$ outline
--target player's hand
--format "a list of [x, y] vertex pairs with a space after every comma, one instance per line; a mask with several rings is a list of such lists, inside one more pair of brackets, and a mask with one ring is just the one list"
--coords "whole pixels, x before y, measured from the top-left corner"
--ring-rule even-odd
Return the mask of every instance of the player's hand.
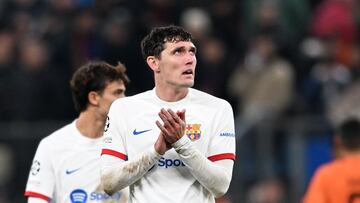
[[160, 133], [156, 142], [155, 143], [154, 147], [157, 153], [161, 154], [162, 155], [171, 148], [171, 144], [167, 143], [162, 133]]
[[181, 111], [177, 111], [176, 114], [181, 118], [179, 119], [183, 120], [186, 124], [185, 115], [186, 110], [184, 109]]
[[162, 124], [158, 121], [156, 121], [157, 126], [158, 126], [162, 133], [166, 141], [171, 144], [175, 143], [178, 140], [184, 135], [185, 131], [186, 124], [185, 119], [185, 110], [174, 112], [174, 111], [170, 109], [166, 110], [162, 108], [158, 114], [161, 119], [164, 123]]

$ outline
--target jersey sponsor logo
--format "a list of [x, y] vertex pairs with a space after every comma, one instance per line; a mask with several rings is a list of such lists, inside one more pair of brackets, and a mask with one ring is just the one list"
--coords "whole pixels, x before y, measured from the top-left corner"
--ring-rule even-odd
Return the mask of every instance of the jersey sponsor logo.
[[228, 137], [235, 137], [235, 133], [229, 132], [223, 132], [219, 134], [221, 135], [219, 136]]
[[31, 171], [30, 169], [31, 174], [35, 176], [36, 175], [39, 173], [40, 169], [40, 162], [36, 160], [34, 160], [32, 166], [31, 167]]
[[67, 175], [69, 175], [73, 173], [74, 173], [80, 169], [81, 168], [77, 168], [77, 169], [70, 170], [68, 169], [65, 171]]
[[185, 129], [185, 133], [191, 141], [195, 141], [200, 139], [201, 137], [201, 128], [200, 130], [201, 124], [187, 124]]
[[115, 193], [111, 196], [103, 192], [92, 192], [90, 195], [90, 200], [96, 201], [113, 200], [120, 200], [121, 196], [122, 198], [122, 194], [121, 192], [117, 192]]
[[186, 165], [180, 160], [178, 159], [167, 159], [163, 157], [161, 157], [158, 164], [159, 167], [169, 168], [172, 167], [182, 167]]
[[104, 132], [107, 132], [109, 128], [110, 124], [110, 120], [109, 116], [107, 116], [105, 125], [104, 130]]
[[153, 129], [141, 130], [143, 131], [138, 131], [135, 129], [134, 128], [133, 135], [137, 135], [142, 134], [146, 132], [150, 131]]
[[[122, 194], [121, 192], [117, 192], [110, 196], [107, 194], [103, 192], [91, 192], [89, 196], [89, 200], [94, 201], [98, 201], [100, 202], [110, 200], [120, 200], [122, 196]], [[71, 203], [86, 203], [88, 199], [88, 195], [85, 190], [81, 189], [75, 189], [70, 193], [70, 197]]]
[[86, 203], [88, 194], [83, 190], [81, 189], [76, 189], [70, 193], [70, 197], [71, 203]]

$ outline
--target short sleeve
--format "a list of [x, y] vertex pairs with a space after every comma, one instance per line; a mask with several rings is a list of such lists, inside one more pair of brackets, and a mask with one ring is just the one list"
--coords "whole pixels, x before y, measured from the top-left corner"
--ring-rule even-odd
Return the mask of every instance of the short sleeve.
[[49, 201], [51, 198], [54, 191], [55, 185], [55, 177], [54, 172], [52, 166], [50, 149], [45, 140], [42, 140], [39, 145], [35, 154], [29, 174], [25, 192], [25, 196], [30, 197], [34, 197], [42, 199]]
[[233, 110], [228, 102], [224, 102], [218, 110], [214, 119], [213, 132], [210, 142], [207, 155], [208, 159], [212, 161], [216, 161], [226, 159], [230, 159], [235, 160], [235, 132], [234, 121]]

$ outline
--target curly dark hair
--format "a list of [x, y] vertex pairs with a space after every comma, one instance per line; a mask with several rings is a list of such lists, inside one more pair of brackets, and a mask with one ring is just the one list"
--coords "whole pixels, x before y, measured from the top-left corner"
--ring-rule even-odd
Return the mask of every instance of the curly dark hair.
[[105, 62], [101, 61], [90, 61], [76, 70], [72, 77], [70, 81], [70, 87], [75, 107], [76, 110], [80, 112], [85, 111], [89, 103], [88, 100], [88, 92], [95, 91], [102, 94], [107, 85], [112, 82], [119, 80], [124, 82], [124, 84], [128, 84], [130, 81], [126, 73], [126, 69], [125, 65], [119, 62], [115, 67]]
[[147, 56], [155, 56], [156, 58], [160, 58], [160, 54], [165, 49], [164, 45], [166, 42], [187, 41], [191, 41], [193, 40], [192, 35], [181, 27], [173, 25], [162, 27], [157, 27], [151, 30], [151, 32], [146, 36], [145, 36], [141, 42], [141, 48], [143, 57], [146, 61]]

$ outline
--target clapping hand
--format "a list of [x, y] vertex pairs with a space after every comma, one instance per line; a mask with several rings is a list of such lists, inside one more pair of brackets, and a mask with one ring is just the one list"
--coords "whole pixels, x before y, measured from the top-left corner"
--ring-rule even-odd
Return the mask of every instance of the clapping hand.
[[185, 119], [185, 108], [181, 111], [177, 111], [176, 113], [172, 110], [171, 109], [165, 110], [163, 107], [158, 114], [159, 116], [163, 122], [163, 124], [160, 123], [160, 121], [156, 121], [156, 123], [160, 130], [164, 138], [168, 144], [172, 144], [174, 143], [182, 137], [185, 133], [186, 122]]

